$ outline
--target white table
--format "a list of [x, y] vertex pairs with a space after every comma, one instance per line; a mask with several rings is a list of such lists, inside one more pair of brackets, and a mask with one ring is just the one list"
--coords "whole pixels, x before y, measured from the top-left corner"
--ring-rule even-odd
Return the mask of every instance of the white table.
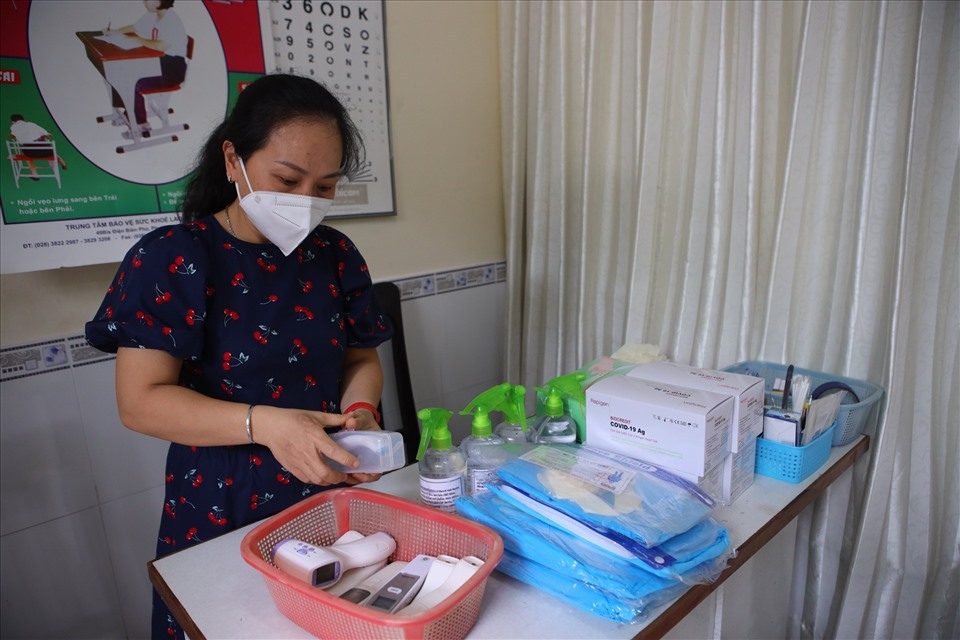
[[[716, 582], [691, 588], [671, 603], [659, 608], [643, 623], [621, 624], [590, 615], [495, 570], [487, 581], [481, 614], [467, 638], [510, 639], [518, 638], [571, 639], [594, 638], [653, 638], [663, 636], [782, 530], [849, 468], [869, 448], [869, 438], [862, 436], [849, 445], [833, 448], [826, 463], [802, 482], [794, 485], [758, 475], [752, 486], [731, 505], [717, 508], [712, 515], [726, 527], [737, 554]], [[241, 559], [240, 541], [254, 525], [249, 526], [149, 563], [150, 579], [191, 639], [309, 638], [313, 637], [277, 611], [261, 575]], [[362, 486], [416, 501], [419, 497], [417, 466], [412, 465], [388, 474], [375, 483]]]

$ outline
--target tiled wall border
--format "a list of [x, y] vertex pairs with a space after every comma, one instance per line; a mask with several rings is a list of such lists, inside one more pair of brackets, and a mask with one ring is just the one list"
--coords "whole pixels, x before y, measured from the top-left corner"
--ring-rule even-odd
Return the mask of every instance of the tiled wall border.
[[410, 277], [395, 281], [400, 290], [402, 300], [407, 300], [425, 297], [485, 285], [506, 282], [506, 262], [496, 262]]
[[85, 365], [115, 358], [115, 355], [101, 352], [87, 344], [83, 335], [79, 334], [49, 340], [8, 347], [0, 348], [0, 381], [7, 381]]

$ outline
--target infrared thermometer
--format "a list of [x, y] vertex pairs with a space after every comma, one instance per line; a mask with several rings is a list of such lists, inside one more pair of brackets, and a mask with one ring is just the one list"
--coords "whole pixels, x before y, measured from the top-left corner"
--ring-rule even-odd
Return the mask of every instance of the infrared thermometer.
[[364, 602], [363, 606], [388, 613], [393, 613], [408, 604], [419, 592], [427, 576], [434, 561], [434, 557], [422, 554], [412, 559], [398, 574], [387, 582]]
[[274, 564], [283, 571], [318, 588], [325, 588], [335, 584], [346, 571], [377, 564], [386, 560], [396, 549], [396, 541], [387, 532], [380, 532], [344, 543], [338, 542], [330, 546], [315, 546], [298, 539], [286, 539], [275, 546], [273, 553]]

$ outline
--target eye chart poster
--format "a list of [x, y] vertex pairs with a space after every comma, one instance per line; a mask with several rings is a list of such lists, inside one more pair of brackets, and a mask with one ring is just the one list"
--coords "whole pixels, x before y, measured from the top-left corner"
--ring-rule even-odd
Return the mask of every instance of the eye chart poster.
[[165, 30], [146, 33], [146, 39], [165, 39], [168, 54], [178, 50], [187, 67], [179, 84], [152, 91], [141, 80], [162, 75], [159, 51], [141, 45], [127, 34], [157, 18], [141, 0], [0, 0], [0, 120], [4, 127], [4, 151], [0, 166], [0, 274], [119, 261], [138, 238], [156, 227], [177, 222], [179, 203], [195, 157], [210, 131], [221, 121], [245, 86], [263, 74], [278, 71], [307, 75], [322, 82], [347, 105], [366, 142], [368, 164], [356, 181], [340, 185], [331, 217], [393, 214], [394, 202], [388, 119], [382, 0], [287, 0], [177, 0], [164, 16]]

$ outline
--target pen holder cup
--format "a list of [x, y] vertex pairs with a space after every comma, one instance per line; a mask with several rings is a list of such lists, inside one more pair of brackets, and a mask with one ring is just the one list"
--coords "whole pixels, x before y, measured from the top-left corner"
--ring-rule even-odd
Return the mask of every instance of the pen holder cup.
[[833, 425], [807, 445], [797, 447], [758, 438], [756, 451], [755, 470], [757, 474], [792, 483], [799, 483], [822, 466], [829, 457], [834, 433], [837, 426]]
[[[487, 579], [503, 556], [503, 540], [493, 530], [454, 514], [448, 514], [414, 502], [368, 489], [349, 487], [324, 491], [267, 519], [245, 535], [241, 543], [241, 554], [244, 560], [263, 575], [270, 593], [279, 611], [302, 628], [320, 638], [364, 638], [429, 639], [464, 638], [478, 618]], [[291, 537], [316, 546], [330, 546], [349, 529], [367, 535], [386, 530], [395, 540], [398, 546], [389, 561], [410, 561], [419, 554], [477, 557], [485, 562], [461, 587], [437, 605], [419, 614], [408, 616], [386, 613], [358, 605], [328, 593], [281, 571], [272, 563], [272, 551], [277, 544]]]
[[[883, 388], [866, 381], [836, 375], [794, 366], [794, 375], [803, 374], [811, 377], [811, 391], [826, 382], [841, 382], [853, 389], [859, 399], [858, 403], [841, 404], [835, 421], [832, 446], [842, 446], [848, 444], [862, 434], [869, 418], [875, 413], [871, 411], [878, 403], [884, 392]], [[724, 371], [755, 376], [765, 379], [765, 386], [768, 391], [772, 388], [775, 379], [785, 379], [788, 365], [757, 361], [745, 361], [724, 368]]]

